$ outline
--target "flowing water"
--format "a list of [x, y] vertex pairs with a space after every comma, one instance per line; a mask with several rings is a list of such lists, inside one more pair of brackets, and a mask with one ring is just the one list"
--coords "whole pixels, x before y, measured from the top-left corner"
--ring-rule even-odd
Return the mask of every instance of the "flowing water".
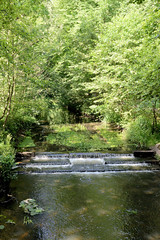
[[[96, 153], [80, 154], [63, 154], [39, 153], [25, 166], [21, 169], [17, 179], [12, 182], [12, 193], [17, 199], [5, 207], [0, 207], [0, 215], [15, 221], [16, 224], [5, 224], [5, 229], [0, 231], [0, 240], [84, 240], [144, 240], [142, 239], [155, 240], [160, 239], [160, 176], [159, 165], [154, 165], [141, 159], [135, 159], [132, 155], [100, 154]], [[23, 225], [24, 212], [18, 206], [21, 200], [28, 198], [34, 198], [40, 207], [45, 210], [42, 214], [32, 217], [33, 224]]]

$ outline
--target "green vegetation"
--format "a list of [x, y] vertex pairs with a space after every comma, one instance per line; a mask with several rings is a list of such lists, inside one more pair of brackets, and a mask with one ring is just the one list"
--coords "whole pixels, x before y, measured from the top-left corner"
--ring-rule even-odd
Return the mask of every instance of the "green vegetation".
[[24, 137], [24, 138], [21, 142], [18, 147], [20, 148], [24, 148], [35, 147], [34, 141], [33, 141], [32, 137], [28, 136], [26, 137]]
[[[85, 151], [96, 151], [121, 148], [124, 144], [137, 148], [146, 148], [160, 140], [160, 48], [160, 9], [159, 0], [88, 0], [84, 1], [78, 0], [57, 0], [53, 1], [43, 0], [15, 0], [9, 1], [1, 0], [0, 9], [0, 87], [0, 133], [3, 132], [0, 142], [1, 167], [11, 170], [13, 163], [14, 153], [3, 154], [6, 150], [5, 142], [6, 136], [10, 135], [10, 145], [16, 149], [30, 147], [35, 147], [34, 137], [27, 132], [32, 132], [45, 121], [52, 129], [56, 128], [55, 132], [47, 137], [47, 142], [56, 145], [60, 144], [67, 148]], [[61, 129], [57, 132], [57, 124], [71, 124], [97, 122], [113, 123], [125, 132], [121, 138], [119, 133], [101, 129], [91, 135], [87, 130], [75, 131]], [[5, 170], [5, 174], [9, 177], [9, 173]], [[1, 163], [8, 162], [6, 166]]]
[[119, 150], [124, 150], [124, 142], [122, 139], [121, 132], [110, 127], [106, 127], [105, 124], [101, 123], [93, 124], [88, 123], [86, 124], [75, 124], [59, 125], [55, 125], [53, 129], [53, 133], [50, 133], [46, 138], [48, 144], [54, 144], [62, 151], [74, 151], [79, 152], [77, 151], [83, 152], [92, 151], [92, 152], [96, 151]]
[[15, 225], [15, 221], [11, 219], [9, 219], [4, 215], [0, 215], [0, 230], [3, 230], [7, 224], [10, 224]]
[[33, 222], [31, 218], [30, 217], [37, 215], [43, 212], [44, 210], [42, 208], [38, 207], [37, 203], [36, 203], [35, 199], [28, 199], [21, 201], [19, 205], [19, 207], [23, 209], [24, 213], [28, 215], [26, 216], [24, 216], [24, 224], [32, 224]]
[[35, 200], [36, 199], [27, 199], [22, 201], [21, 201], [19, 205], [19, 207], [21, 207], [24, 211], [24, 213], [26, 213], [30, 215], [30, 216], [34, 216], [43, 212], [44, 210], [41, 208], [39, 208]]
[[0, 225], [0, 230], [2, 230], [6, 227], [4, 225]]
[[[29, 224], [33, 223], [32, 219], [30, 217], [37, 215], [43, 212], [44, 210], [42, 208], [38, 207], [37, 203], [36, 203], [35, 199], [28, 199], [21, 201], [19, 205], [19, 207], [23, 209], [24, 213], [28, 215], [24, 216], [24, 222], [22, 223], [26, 224]], [[5, 225], [10, 224], [14, 225], [16, 224], [14, 220], [10, 219], [9, 219], [4, 215], [0, 215], [0, 230], [2, 230], [7, 226]]]
[[[15, 176], [15, 174], [13, 172], [13, 168], [15, 165], [14, 157], [15, 157], [14, 149], [11, 144], [11, 136], [9, 135], [6, 136], [2, 138], [2, 136], [1, 135], [0, 152], [0, 170], [1, 174], [0, 175], [1, 183], [1, 187], [3, 187], [7, 185], [9, 185], [11, 178], [12, 180]], [[6, 139], [2, 141], [3, 138], [5, 138]]]
[[136, 148], [147, 148], [147, 147], [155, 145], [156, 143], [160, 141], [160, 136], [155, 133], [152, 134], [152, 124], [150, 120], [150, 119], [139, 116], [141, 117], [136, 118], [135, 121], [130, 122], [126, 128], [126, 136], [125, 134], [126, 141], [131, 143]]

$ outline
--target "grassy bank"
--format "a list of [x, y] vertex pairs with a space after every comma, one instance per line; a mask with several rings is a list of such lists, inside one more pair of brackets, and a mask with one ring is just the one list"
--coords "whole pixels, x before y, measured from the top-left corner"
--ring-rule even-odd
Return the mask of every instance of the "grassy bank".
[[24, 137], [19, 145], [19, 150], [25, 151], [28, 150], [43, 151], [66, 152], [91, 152], [100, 151], [104, 152], [111, 151], [123, 152], [129, 150], [128, 145], [127, 147], [122, 135], [121, 131], [115, 127], [101, 123], [86, 123], [82, 124], [67, 124], [55, 125], [52, 127], [47, 126], [43, 126], [39, 133], [39, 137], [34, 131], [31, 136]]

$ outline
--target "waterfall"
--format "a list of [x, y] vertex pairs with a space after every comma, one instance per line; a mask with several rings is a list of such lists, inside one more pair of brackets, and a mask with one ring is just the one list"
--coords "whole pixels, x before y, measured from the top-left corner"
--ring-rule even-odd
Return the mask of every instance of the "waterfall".
[[51, 152], [37, 152], [31, 161], [18, 170], [19, 172], [28, 173], [56, 173], [89, 172], [95, 173], [98, 172], [128, 172], [155, 171], [159, 170], [160, 166], [157, 164], [152, 164], [147, 162], [143, 159], [138, 159], [133, 156], [133, 154], [124, 154], [102, 153], [75, 153], [59, 154]]

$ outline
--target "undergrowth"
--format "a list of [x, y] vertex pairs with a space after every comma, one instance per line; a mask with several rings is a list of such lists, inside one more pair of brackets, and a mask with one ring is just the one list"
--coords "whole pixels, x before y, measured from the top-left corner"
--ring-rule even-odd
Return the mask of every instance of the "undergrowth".
[[110, 129], [102, 124], [96, 124], [92, 126], [89, 124], [69, 124], [67, 125], [56, 125], [52, 128], [53, 132], [49, 134], [46, 138], [47, 143], [49, 144], [53, 144], [59, 146], [64, 146], [69, 149], [75, 151], [100, 151], [115, 150], [119, 150], [123, 148], [123, 141], [122, 141], [120, 132]]

